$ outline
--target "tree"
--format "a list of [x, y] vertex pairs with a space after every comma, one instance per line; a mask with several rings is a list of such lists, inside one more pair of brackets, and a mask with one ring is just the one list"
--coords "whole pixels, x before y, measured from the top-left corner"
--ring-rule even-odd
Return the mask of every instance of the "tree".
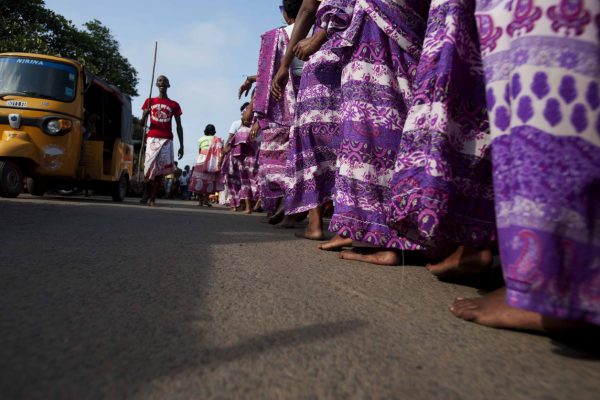
[[138, 96], [136, 88], [138, 81], [137, 72], [126, 58], [122, 56], [119, 50], [119, 45], [107, 27], [97, 20], [93, 20], [84, 24], [85, 29], [80, 30], [62, 16], [46, 8], [43, 0], [3, 0], [0, 4], [0, 52], [26, 52], [55, 55], [71, 58], [79, 61], [92, 73], [120, 88], [125, 93], [131, 96]]
[[75, 58], [82, 61], [92, 73], [119, 87], [122, 91], [132, 96], [138, 96], [136, 88], [138, 81], [137, 72], [130, 64], [127, 59], [120, 54], [119, 45], [110, 32], [110, 30], [97, 20], [92, 20], [84, 24], [86, 30], [80, 32], [80, 45], [74, 55]]

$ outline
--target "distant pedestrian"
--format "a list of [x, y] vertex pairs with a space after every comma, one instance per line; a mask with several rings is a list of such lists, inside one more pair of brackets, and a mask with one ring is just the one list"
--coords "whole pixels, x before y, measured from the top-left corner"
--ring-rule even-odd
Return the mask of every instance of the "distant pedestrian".
[[189, 196], [188, 187], [188, 183], [189, 175], [188, 171], [184, 169], [179, 179], [179, 185], [181, 193], [181, 196], [182, 200], [187, 200]]
[[213, 206], [209, 203], [208, 196], [222, 189], [220, 183], [219, 161], [223, 147], [223, 140], [216, 136], [216, 129], [213, 124], [208, 124], [204, 131], [204, 136], [199, 139], [199, 153], [195, 167], [190, 181], [189, 190], [197, 194], [199, 198], [199, 206], [205, 205], [210, 207]]
[[180, 117], [182, 113], [180, 105], [168, 97], [167, 92], [170, 85], [168, 78], [162, 75], [157, 78], [156, 86], [159, 90], [159, 96], [146, 100], [142, 108], [143, 112], [140, 126], [145, 127], [148, 116], [150, 116], [150, 128], [147, 134], [144, 167], [144, 194], [140, 202], [154, 207], [157, 192], [161, 185], [164, 176], [170, 174], [174, 169], [173, 163], [174, 159], [173, 146], [172, 119], [175, 118], [177, 133], [180, 145], [177, 158], [181, 159], [184, 155], [183, 130]]

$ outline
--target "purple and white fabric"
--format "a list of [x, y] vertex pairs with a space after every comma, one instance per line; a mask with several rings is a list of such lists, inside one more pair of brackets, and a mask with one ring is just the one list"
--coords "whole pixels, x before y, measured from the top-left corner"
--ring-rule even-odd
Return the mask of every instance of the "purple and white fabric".
[[333, 43], [332, 50], [346, 61], [342, 73], [341, 135], [342, 139], [338, 155], [338, 168], [334, 201], [335, 211], [329, 229], [353, 240], [365, 242], [381, 247], [389, 247], [397, 235], [394, 229], [388, 226], [387, 218], [390, 213], [392, 195], [391, 185], [399, 144], [409, 108], [412, 102], [412, 90], [425, 32], [429, 2], [421, 0], [328, 0], [325, 5], [332, 16], [328, 18], [329, 24], [324, 27]]
[[259, 148], [259, 143], [255, 141], [250, 141], [249, 136], [250, 128], [241, 126], [235, 134], [231, 142], [232, 151], [231, 149], [232, 157], [236, 158], [239, 172], [240, 184], [241, 186], [237, 196], [241, 201], [246, 199], [254, 201], [258, 200], [259, 196], [258, 164]]
[[279, 101], [272, 97], [270, 91], [272, 79], [279, 67], [289, 41], [285, 28], [277, 28], [262, 34], [257, 77], [253, 108], [260, 126], [262, 139], [260, 147], [259, 160], [260, 196], [263, 208], [268, 212], [274, 212], [280, 200], [284, 197], [287, 154], [289, 145], [289, 134], [293, 121], [299, 79], [291, 74], [288, 84], [284, 90], [283, 100]]
[[[339, 109], [341, 98], [341, 58], [331, 50], [332, 41], [328, 41], [305, 63], [297, 99], [295, 124], [290, 133], [290, 149], [287, 162], [287, 178], [285, 204], [286, 213], [294, 214], [310, 210], [332, 200], [335, 186], [336, 167], [337, 155], [341, 139], [339, 127], [340, 123]], [[327, 20], [332, 14], [327, 12], [328, 7], [324, 1], [317, 16], [318, 25], [327, 24]]]
[[241, 190], [241, 184], [240, 171], [239, 158], [233, 157], [232, 154], [233, 149], [224, 156], [221, 172], [222, 183], [227, 191], [227, 202], [230, 208], [236, 208], [240, 206], [240, 199], [239, 194]]
[[600, 325], [600, 0], [478, 0], [477, 17], [487, 85], [487, 99], [490, 115], [495, 199], [500, 250], [509, 305], [563, 319], [581, 320]]
[[442, 255], [462, 244], [472, 246], [490, 246], [495, 239], [495, 222], [490, 145], [491, 141], [485, 96], [485, 83], [475, 15], [476, 0], [432, 0], [430, 9], [423, 48], [416, 72], [411, 105], [398, 148], [392, 187], [392, 205], [388, 222], [399, 234], [389, 245], [394, 248], [407, 249], [422, 248], [434, 255]]

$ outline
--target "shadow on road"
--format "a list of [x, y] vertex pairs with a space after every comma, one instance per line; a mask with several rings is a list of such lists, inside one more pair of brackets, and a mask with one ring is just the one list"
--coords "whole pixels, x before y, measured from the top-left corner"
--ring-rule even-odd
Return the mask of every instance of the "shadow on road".
[[266, 228], [261, 233], [255, 218], [224, 217], [217, 213], [154, 212], [140, 207], [83, 207], [64, 204], [10, 201], [0, 203], [0, 236], [2, 240], [0, 270], [0, 371], [0, 392], [3, 398], [122, 398], [137, 395], [151, 382], [198, 366], [223, 363], [269, 351], [274, 348], [290, 346], [347, 335], [367, 324], [357, 319], [291, 328], [251, 338], [228, 347], [212, 348], [206, 344], [205, 336], [214, 318], [205, 306], [205, 294], [211, 286], [212, 246], [232, 242], [231, 231], [242, 235], [245, 243], [295, 240], [292, 235], [274, 235]]
[[247, 340], [233, 346], [221, 348], [208, 349], [203, 352], [202, 360], [202, 364], [216, 364], [233, 361], [242, 358], [252, 356], [281, 347], [291, 347], [319, 340], [335, 338], [339, 336], [343, 336], [360, 329], [368, 325], [367, 321], [357, 320], [350, 320], [338, 322], [318, 324], [296, 328], [277, 331], [267, 335], [261, 335]]

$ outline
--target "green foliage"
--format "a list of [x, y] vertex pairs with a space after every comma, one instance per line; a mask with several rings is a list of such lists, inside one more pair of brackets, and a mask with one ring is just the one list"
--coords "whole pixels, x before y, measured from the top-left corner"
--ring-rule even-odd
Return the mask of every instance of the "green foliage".
[[132, 96], [138, 96], [136, 88], [138, 81], [137, 72], [125, 57], [120, 54], [118, 42], [114, 38], [107, 27], [97, 20], [93, 20], [84, 24], [84, 29], [79, 29], [63, 17], [46, 8], [43, 0], [0, 0], [0, 52], [21, 52], [47, 54], [71, 58], [79, 61], [92, 73], [120, 88], [123, 92]]
[[143, 138], [143, 129], [141, 125], [141, 120], [137, 117], [133, 116], [133, 122], [132, 120], [133, 126], [133, 132], [132, 137], [135, 142], [136, 140], [141, 142]]

